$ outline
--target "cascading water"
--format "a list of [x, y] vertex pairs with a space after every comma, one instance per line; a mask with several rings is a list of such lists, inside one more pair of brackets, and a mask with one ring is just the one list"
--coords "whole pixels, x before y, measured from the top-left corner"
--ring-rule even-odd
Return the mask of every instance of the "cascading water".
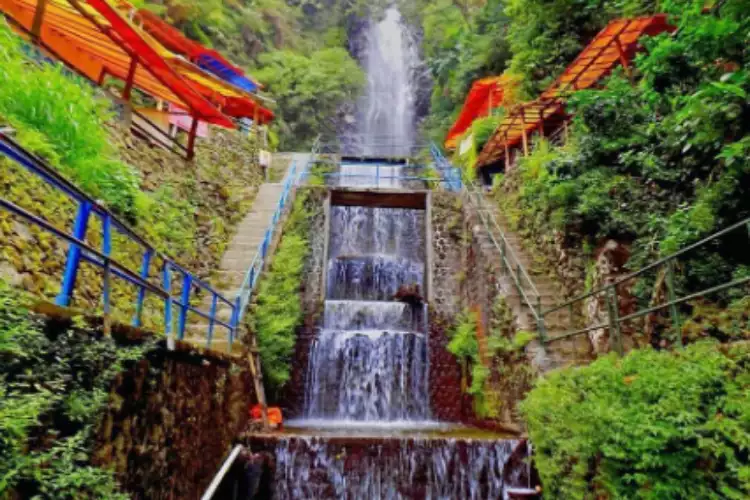
[[[474, 440], [464, 434], [446, 438], [456, 427], [431, 421], [426, 309], [416, 297], [424, 291], [426, 256], [426, 219], [425, 210], [347, 206], [331, 206], [326, 289], [323, 320], [308, 354], [303, 419], [288, 422], [288, 430], [298, 436], [277, 438], [257, 443], [275, 455], [274, 497], [280, 499], [508, 499], [508, 484], [519, 484], [524, 475], [511, 465], [518, 441], [496, 438]], [[348, 142], [349, 154], [373, 157], [408, 156], [414, 143], [415, 99], [412, 73], [418, 64], [417, 49], [396, 7], [391, 7], [381, 21], [368, 27], [363, 61], [368, 77], [367, 93], [361, 98], [357, 132]], [[340, 185], [348, 187], [404, 187], [397, 178], [403, 167], [392, 163], [375, 170], [371, 163], [344, 163], [341, 167]], [[394, 300], [403, 289], [413, 296], [406, 303]]]
[[420, 64], [417, 43], [396, 7], [390, 7], [380, 22], [371, 24], [366, 33], [365, 51], [362, 60], [367, 76], [367, 85], [366, 92], [359, 101], [360, 116], [357, 125], [356, 134], [363, 142], [361, 153], [368, 156], [408, 156], [413, 145], [416, 125], [414, 73]]
[[459, 441], [451, 439], [429, 439], [419, 438], [401, 442], [392, 441], [376, 447], [357, 445], [344, 446], [321, 439], [308, 439], [293, 438], [280, 440], [276, 447], [276, 460], [277, 474], [287, 478], [277, 489], [276, 497], [280, 499], [369, 499], [386, 500], [409, 499], [471, 500], [490, 499], [495, 500], [508, 498], [506, 485], [510, 474], [505, 467], [518, 442], [510, 440], [496, 442], [482, 441]]
[[[359, 113], [354, 131], [345, 141], [348, 145], [344, 153], [375, 157], [409, 157], [414, 151], [416, 120], [416, 74], [421, 66], [417, 41], [396, 7], [389, 7], [382, 20], [376, 23], [370, 23], [365, 33], [364, 49], [361, 58], [367, 77], [366, 91], [358, 102]], [[400, 187], [398, 178], [402, 175], [402, 167], [397, 165], [384, 165], [379, 168], [377, 179], [372, 165], [357, 163], [344, 163], [341, 167], [341, 185], [350, 186]]]
[[429, 415], [427, 364], [427, 345], [424, 335], [423, 308], [392, 300], [402, 285], [422, 287], [425, 267], [424, 212], [420, 210], [332, 206], [327, 289], [323, 327], [312, 347], [306, 384], [305, 417], [312, 420], [329, 419], [347, 422], [388, 422], [425, 421]]

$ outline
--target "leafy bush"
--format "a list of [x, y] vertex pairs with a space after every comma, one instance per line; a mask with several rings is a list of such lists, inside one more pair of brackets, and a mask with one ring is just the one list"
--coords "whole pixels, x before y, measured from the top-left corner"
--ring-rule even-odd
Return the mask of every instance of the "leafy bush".
[[498, 296], [493, 306], [490, 318], [489, 331], [485, 333], [487, 342], [486, 360], [481, 359], [479, 341], [481, 318], [477, 312], [468, 310], [462, 312], [456, 319], [454, 326], [448, 332], [450, 339], [447, 350], [455, 356], [461, 364], [464, 379], [471, 381], [465, 391], [473, 396], [475, 412], [481, 417], [499, 418], [503, 404], [516, 398], [528, 389], [531, 372], [527, 364], [525, 349], [528, 344], [537, 337], [534, 333], [516, 330], [514, 315], [503, 298]]
[[[747, 97], [750, 93], [750, 76], [746, 46], [749, 29], [747, 9], [741, 8], [742, 1], [727, 1], [712, 15], [703, 15], [704, 1], [676, 0], [662, 2], [662, 8], [674, 15], [679, 28], [675, 35], [665, 34], [643, 41], [649, 50], [635, 60], [640, 79], [635, 86], [617, 70], [603, 88], [577, 92], [569, 101], [569, 110], [575, 114], [570, 145], [555, 149], [544, 143], [519, 163], [519, 171], [505, 175], [498, 199], [518, 225], [535, 234], [546, 234], [555, 229], [566, 235], [569, 246], [595, 247], [608, 237], [631, 243], [630, 269], [638, 269], [750, 215], [750, 156]], [[718, 240], [711, 248], [687, 256], [681, 264], [685, 278], [678, 283], [678, 293], [693, 292], [732, 280], [735, 270], [749, 264], [746, 252], [747, 235], [740, 232]], [[639, 299], [646, 304], [650, 299], [650, 287], [640, 287]]]
[[466, 2], [463, 10], [461, 3], [448, 0], [433, 1], [421, 0], [415, 3], [424, 33], [423, 44], [426, 61], [434, 81], [430, 112], [423, 126], [429, 137], [438, 143], [442, 143], [446, 134], [456, 117], [474, 80], [487, 76], [500, 75], [506, 68], [511, 56], [506, 39], [508, 20], [505, 10], [506, 2], [502, 0], [489, 0], [485, 2]]
[[47, 333], [42, 322], [29, 316], [21, 297], [0, 280], [0, 498], [14, 498], [13, 491], [25, 498], [106, 498], [120, 499], [127, 497], [118, 493], [118, 486], [111, 472], [90, 466], [90, 453], [94, 442], [93, 429], [106, 403], [110, 384], [116, 375], [129, 363], [142, 358], [151, 345], [128, 347], [116, 346], [111, 339], [92, 339], [92, 333], [73, 327], [66, 329], [58, 326]]
[[650, 349], [635, 351], [621, 359], [613, 355], [599, 359], [587, 367], [565, 369], [540, 380], [521, 406], [535, 447], [535, 459], [547, 496], [552, 498], [743, 499], [750, 495], [750, 351], [745, 344], [724, 350], [714, 343], [702, 342], [676, 352], [657, 352]]
[[279, 107], [274, 126], [281, 130], [281, 148], [285, 150], [308, 149], [318, 135], [330, 129], [329, 121], [336, 117], [342, 104], [354, 100], [364, 84], [364, 76], [362, 70], [344, 48], [331, 48], [318, 51], [309, 56], [289, 51], [280, 51], [264, 54], [259, 58], [263, 68], [256, 73], [257, 78], [263, 81], [278, 103]]
[[290, 378], [290, 363], [296, 339], [297, 327], [301, 325], [303, 318], [302, 304], [300, 294], [306, 259], [310, 251], [308, 235], [309, 231], [309, 221], [313, 214], [306, 206], [309, 195], [309, 190], [301, 190], [296, 199], [288, 220], [284, 226], [282, 238], [274, 255], [270, 270], [263, 275], [257, 294], [257, 300], [253, 307], [253, 320], [266, 383], [273, 389], [282, 387]]
[[4, 20], [0, 20], [0, 112], [18, 131], [19, 141], [42, 156], [77, 183], [83, 190], [107, 203], [112, 209], [131, 218], [135, 216], [135, 205], [138, 194], [138, 176], [132, 168], [117, 160], [103, 125], [109, 114], [107, 101], [97, 96], [93, 88], [58, 65], [31, 62], [24, 52], [20, 38], [11, 32]]
[[552, 81], [578, 54], [581, 50], [610, 20], [621, 17], [654, 12], [657, 1], [651, 0], [509, 0], [507, 10], [507, 14], [510, 20], [508, 39], [513, 56], [511, 66], [513, 72], [524, 76], [524, 85], [532, 95], [539, 91]]

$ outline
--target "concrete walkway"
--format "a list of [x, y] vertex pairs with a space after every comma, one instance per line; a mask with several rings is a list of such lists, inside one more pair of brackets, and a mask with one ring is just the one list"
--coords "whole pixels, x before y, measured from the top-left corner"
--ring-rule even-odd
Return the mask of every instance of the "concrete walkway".
[[[271, 222], [283, 190], [283, 185], [293, 161], [296, 161], [299, 169], [310, 155], [299, 153], [274, 153], [271, 170], [276, 174], [271, 178], [280, 182], [269, 182], [261, 185], [251, 208], [237, 228], [236, 233], [230, 242], [222, 259], [215, 283], [217, 291], [228, 299], [234, 300], [255, 257]], [[204, 347], [208, 330], [207, 320], [203, 319], [199, 322], [197, 315], [191, 315], [192, 322], [186, 334], [186, 340]], [[226, 351], [228, 342], [227, 329], [218, 325], [214, 329], [212, 349]], [[217, 315], [218, 319], [227, 323], [232, 319], [229, 306], [218, 307]], [[206, 298], [200, 306], [201, 311], [209, 311], [211, 306], [211, 298]]]

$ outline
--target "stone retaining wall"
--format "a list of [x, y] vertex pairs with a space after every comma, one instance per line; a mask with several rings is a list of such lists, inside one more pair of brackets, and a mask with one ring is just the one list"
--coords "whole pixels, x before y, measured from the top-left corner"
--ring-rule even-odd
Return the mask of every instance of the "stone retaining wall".
[[112, 386], [108, 407], [101, 419], [97, 431], [97, 442], [93, 458], [94, 463], [114, 470], [123, 488], [135, 499], [198, 499], [218, 470], [238, 435], [247, 427], [249, 407], [256, 401], [250, 372], [244, 363], [207, 352], [200, 352], [185, 344], [179, 344], [177, 351], [171, 352], [162, 347], [155, 350], [133, 367], [118, 376]]

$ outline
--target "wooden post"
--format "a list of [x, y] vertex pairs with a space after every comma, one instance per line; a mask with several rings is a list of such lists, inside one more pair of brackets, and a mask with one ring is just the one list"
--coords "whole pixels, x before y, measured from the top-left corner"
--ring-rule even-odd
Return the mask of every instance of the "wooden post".
[[41, 40], [41, 28], [43, 20], [46, 10], [48, 0], [38, 0], [32, 23], [31, 32], [32, 37], [37, 41]]
[[544, 110], [541, 110], [540, 115], [539, 132], [541, 138], [545, 138], [544, 127]]
[[194, 150], [198, 124], [199, 121], [196, 116], [193, 115], [193, 119], [190, 130], [188, 138], [187, 153], [187, 157], [188, 161], [194, 160], [195, 152]]
[[123, 91], [122, 97], [125, 101], [129, 101], [131, 96], [134, 80], [134, 78], [138, 63], [139, 62], [137, 57], [132, 57], [127, 76], [125, 87]]
[[618, 35], [613, 39], [618, 52], [619, 59], [632, 86], [635, 84], [634, 77], [625, 53]]
[[506, 172], [510, 170], [511, 166], [511, 152], [508, 143], [508, 135], [506, 131], [504, 139], [505, 155], [505, 162]]
[[528, 156], [529, 154], [528, 135], [525, 127], [526, 123], [525, 118], [525, 110], [522, 106], [521, 111], [521, 115], [522, 137], [524, 156]]

